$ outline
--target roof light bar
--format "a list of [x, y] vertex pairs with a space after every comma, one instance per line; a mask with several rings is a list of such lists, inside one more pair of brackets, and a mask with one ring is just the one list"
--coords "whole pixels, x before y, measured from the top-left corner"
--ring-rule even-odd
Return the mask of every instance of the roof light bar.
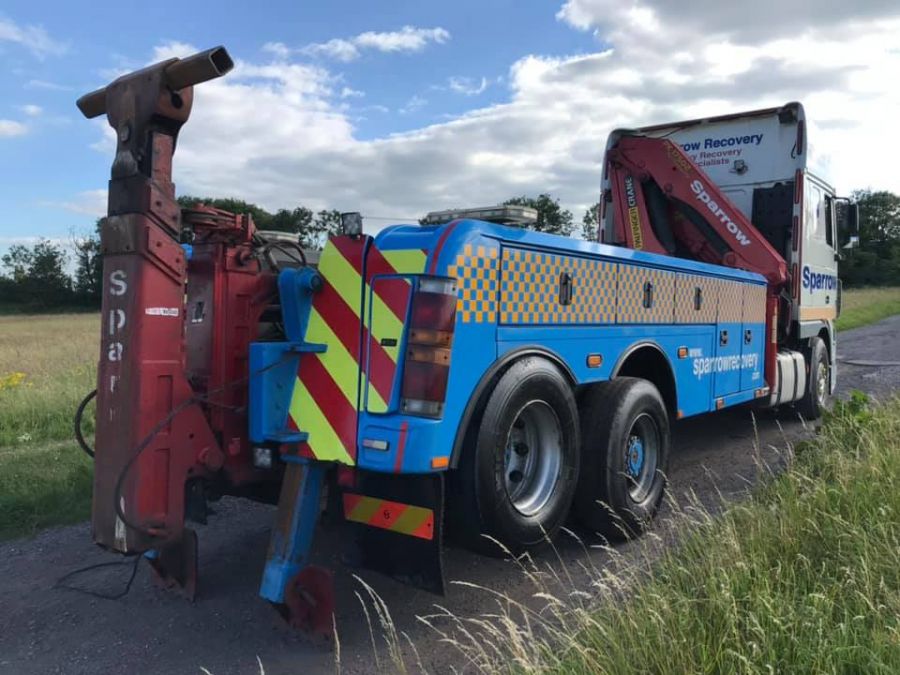
[[436, 225], [459, 219], [472, 219], [501, 224], [525, 226], [536, 223], [538, 215], [536, 209], [524, 206], [508, 205], [434, 211], [427, 214], [422, 223], [426, 225]]

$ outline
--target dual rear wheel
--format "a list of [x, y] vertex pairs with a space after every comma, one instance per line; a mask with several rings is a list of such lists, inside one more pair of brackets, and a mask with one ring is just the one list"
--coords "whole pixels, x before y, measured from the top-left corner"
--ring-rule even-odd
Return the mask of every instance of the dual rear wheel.
[[579, 402], [569, 382], [556, 366], [541, 357], [524, 357], [505, 371], [489, 394], [477, 430], [471, 430], [456, 476], [457, 496], [448, 513], [452, 527], [470, 547], [490, 553], [518, 552], [552, 538], [572, 512], [583, 525], [609, 536], [633, 536], [641, 531], [656, 511], [663, 493], [669, 452], [669, 426], [665, 407], [656, 388], [644, 379], [622, 378], [591, 387]]

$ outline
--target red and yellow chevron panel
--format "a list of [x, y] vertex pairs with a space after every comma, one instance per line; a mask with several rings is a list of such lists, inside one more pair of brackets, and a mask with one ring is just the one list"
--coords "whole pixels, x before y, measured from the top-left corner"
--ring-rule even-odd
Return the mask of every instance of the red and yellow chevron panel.
[[[320, 258], [318, 271], [323, 281], [322, 289], [314, 298], [305, 337], [307, 342], [325, 344], [327, 348], [323, 353], [306, 353], [301, 356], [289, 411], [289, 425], [310, 434], [303, 453], [316, 459], [354, 465], [356, 457], [357, 418], [361, 403], [360, 382], [364, 382], [368, 410], [376, 413], [387, 410], [399, 358], [398, 353], [411, 287], [408, 280], [383, 276], [422, 272], [427, 254], [422, 250], [378, 251], [368, 238], [333, 237], [327, 244]], [[394, 347], [382, 346], [381, 338], [388, 335], [397, 339]], [[363, 285], [363, 268], [368, 278]]]
[[434, 511], [428, 508], [345, 492], [343, 499], [345, 520], [427, 540], [432, 540], [434, 536]]

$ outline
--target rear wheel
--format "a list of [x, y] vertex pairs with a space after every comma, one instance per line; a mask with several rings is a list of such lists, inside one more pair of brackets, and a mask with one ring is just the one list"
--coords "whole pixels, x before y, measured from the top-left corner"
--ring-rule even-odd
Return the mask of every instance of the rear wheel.
[[500, 378], [488, 399], [473, 446], [465, 447], [458, 474], [461, 485], [460, 504], [454, 504], [456, 529], [468, 545], [482, 551], [497, 554], [502, 550], [484, 536], [497, 540], [515, 554], [554, 535], [566, 517], [574, 495], [579, 465], [577, 408], [571, 386], [554, 365], [539, 357], [527, 357], [513, 364]]
[[575, 513], [583, 524], [607, 536], [619, 538], [635, 536], [645, 529], [657, 511], [665, 489], [670, 444], [668, 416], [658, 389], [645, 380], [634, 378], [618, 378], [610, 382], [597, 385], [590, 389], [582, 400], [580, 408], [582, 447], [582, 465], [575, 502]]
[[812, 337], [809, 342], [809, 347], [805, 354], [808, 366], [806, 389], [803, 397], [797, 404], [797, 409], [805, 420], [815, 420], [820, 417], [825, 409], [830, 393], [830, 376], [827, 351], [824, 341], [818, 337]]

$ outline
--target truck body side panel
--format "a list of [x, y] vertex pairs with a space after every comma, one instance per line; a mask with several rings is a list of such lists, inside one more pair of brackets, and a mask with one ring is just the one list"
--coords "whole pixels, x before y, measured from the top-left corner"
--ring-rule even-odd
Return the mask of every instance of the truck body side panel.
[[[369, 242], [365, 269], [356, 268], [344, 258], [331, 272], [328, 260], [341, 250], [323, 252], [323, 267], [329, 305], [315, 298], [314, 313], [330, 315], [352, 301], [351, 284], [361, 290], [354, 320], [361, 339], [356, 360], [344, 344], [343, 369], [331, 363], [341, 350], [312, 317], [309, 329], [329, 346], [325, 353], [302, 356], [299, 383], [304, 384], [304, 361], [314, 359], [321, 365], [315, 372], [344, 373], [346, 388], [341, 406], [354, 414], [356, 429], [351, 448], [343, 444], [345, 434], [305, 425], [304, 420], [327, 421], [334, 408], [330, 399], [315, 399], [306, 386], [311, 413], [297, 397], [305, 392], [299, 385], [291, 411], [298, 430], [307, 431], [314, 456], [340, 461], [352, 457], [359, 468], [392, 473], [428, 473], [446, 470], [468, 405], [498, 360], [519, 350], [543, 352], [554, 357], [577, 386], [608, 380], [630, 358], [641, 358], [639, 349], [647, 347], [663, 354], [674, 378], [678, 417], [698, 414], [761, 396], [766, 283], [760, 275], [689, 261], [550, 236], [474, 221], [460, 221], [436, 228], [390, 227]], [[402, 414], [398, 404], [402, 384], [405, 324], [415, 275], [424, 274], [457, 279], [457, 310], [447, 393], [442, 416], [438, 419]], [[720, 331], [728, 330], [728, 345], [719, 345]], [[587, 356], [600, 354], [599, 366]]]

